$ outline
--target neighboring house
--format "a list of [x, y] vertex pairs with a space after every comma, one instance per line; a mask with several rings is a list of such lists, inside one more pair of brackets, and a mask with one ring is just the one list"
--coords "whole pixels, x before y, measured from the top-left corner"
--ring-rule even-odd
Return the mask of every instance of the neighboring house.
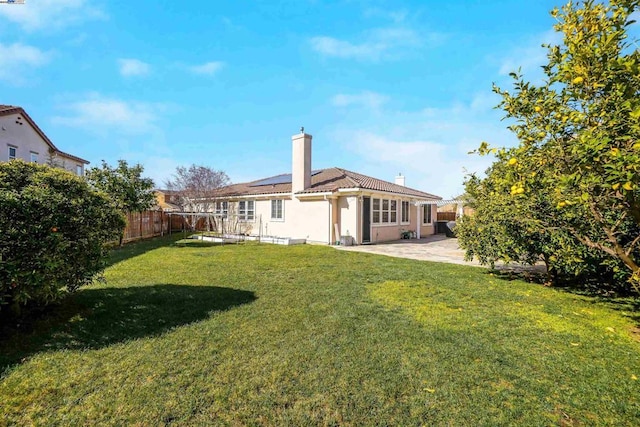
[[81, 158], [64, 152], [58, 149], [24, 110], [19, 106], [0, 105], [0, 151], [0, 161], [7, 161], [15, 159], [22, 159], [28, 162], [34, 162], [44, 164], [50, 164], [65, 168], [79, 175], [84, 175], [85, 166], [90, 162]]
[[182, 211], [181, 207], [178, 200], [177, 194], [175, 191], [159, 189], [154, 190], [156, 198], [156, 207], [165, 212], [178, 212]]
[[251, 234], [257, 234], [306, 240], [313, 243], [333, 244], [343, 236], [351, 236], [356, 244], [372, 243], [399, 239], [403, 231], [412, 231], [417, 237], [435, 233], [435, 225], [437, 208], [435, 203], [418, 205], [441, 200], [439, 196], [406, 187], [404, 176], [397, 176], [395, 184], [336, 167], [312, 171], [311, 162], [312, 136], [302, 133], [292, 137], [293, 149], [292, 173], [280, 175], [251, 182], [231, 185], [221, 189], [216, 204], [216, 214], [223, 216], [232, 212], [239, 220], [251, 223]]

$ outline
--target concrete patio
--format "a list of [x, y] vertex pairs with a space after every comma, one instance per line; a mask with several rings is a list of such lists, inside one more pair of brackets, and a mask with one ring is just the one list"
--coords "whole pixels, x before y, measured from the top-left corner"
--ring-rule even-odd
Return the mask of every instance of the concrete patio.
[[[442, 234], [437, 234], [418, 239], [414, 239], [400, 240], [376, 244], [352, 246], [332, 246], [339, 250], [363, 252], [388, 256], [426, 261], [441, 262], [473, 266], [481, 266], [477, 260], [469, 261], [464, 261], [464, 256], [465, 252], [459, 247], [457, 238], [449, 238]], [[532, 266], [513, 263], [506, 265], [500, 262], [496, 262], [496, 269], [504, 271], [520, 272], [525, 271], [534, 272], [537, 274], [544, 274], [546, 271], [544, 264], [540, 263]]]
[[448, 238], [442, 234], [428, 236], [420, 239], [414, 239], [400, 240], [376, 244], [352, 246], [333, 246], [340, 250], [364, 252], [403, 258], [468, 265], [479, 266], [480, 264], [476, 261], [464, 261], [464, 251], [458, 245], [457, 239], [453, 238]]

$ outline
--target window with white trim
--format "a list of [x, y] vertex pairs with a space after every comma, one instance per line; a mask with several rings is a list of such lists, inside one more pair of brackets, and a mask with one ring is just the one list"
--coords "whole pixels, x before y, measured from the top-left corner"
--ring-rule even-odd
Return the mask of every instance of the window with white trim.
[[250, 200], [251, 201], [238, 201], [238, 219], [246, 221], [253, 221], [255, 217], [255, 202]]
[[274, 220], [283, 220], [284, 218], [284, 200], [280, 199], [275, 199], [277, 200], [271, 200], [271, 219]]
[[410, 205], [408, 201], [402, 201], [401, 204], [401, 223], [406, 224], [410, 223]]
[[12, 146], [8, 146], [8, 160], [11, 160], [16, 159], [17, 149], [17, 147]]
[[383, 199], [375, 199], [374, 197], [372, 204], [372, 222], [378, 224], [393, 224], [397, 223], [397, 200]]
[[83, 174], [83, 166], [81, 165], [76, 165], [76, 173], [78, 176], [82, 176]]
[[423, 224], [431, 224], [432, 222], [432, 205], [430, 204], [425, 204], [427, 205], [423, 205]]
[[215, 207], [215, 214], [217, 215], [221, 215], [226, 218], [228, 214], [228, 202], [226, 201], [217, 201]]
[[38, 153], [36, 152], [30, 152], [30, 161], [36, 163], [38, 162]]
[[381, 202], [380, 199], [372, 199], [372, 222], [375, 223], [380, 223], [380, 206]]

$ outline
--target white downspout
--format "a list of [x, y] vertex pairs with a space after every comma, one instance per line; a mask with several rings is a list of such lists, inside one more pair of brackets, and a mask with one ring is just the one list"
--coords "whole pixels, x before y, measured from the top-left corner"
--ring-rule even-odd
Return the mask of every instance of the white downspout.
[[420, 239], [421, 237], [421, 213], [422, 205], [418, 204], [417, 205], [417, 239]]

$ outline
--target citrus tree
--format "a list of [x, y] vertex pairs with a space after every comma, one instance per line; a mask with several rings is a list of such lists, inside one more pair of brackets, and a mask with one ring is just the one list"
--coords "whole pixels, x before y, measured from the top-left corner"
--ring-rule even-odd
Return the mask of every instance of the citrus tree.
[[[548, 235], [547, 241], [564, 242], [572, 250], [566, 251], [557, 248], [547, 255], [554, 258], [575, 257], [576, 264], [598, 262], [597, 268], [610, 269], [616, 280], [626, 281], [636, 288], [640, 282], [640, 80], [639, 55], [635, 42], [629, 39], [628, 28], [635, 23], [630, 17], [639, 7], [639, 0], [611, 0], [606, 4], [589, 1], [573, 2], [551, 12], [557, 23], [554, 28], [564, 36], [561, 45], [548, 45], [548, 64], [543, 67], [547, 80], [541, 85], [530, 84], [519, 73], [513, 73], [514, 85], [511, 91], [493, 87], [503, 98], [500, 106], [513, 123], [510, 127], [519, 140], [518, 146], [507, 150], [490, 149], [485, 143], [480, 148], [480, 154], [497, 153], [500, 167], [494, 165], [483, 182], [497, 186], [506, 206], [528, 227], [527, 231]], [[470, 220], [463, 227], [482, 233]], [[598, 253], [595, 259], [579, 254]], [[476, 179], [467, 181], [469, 186], [476, 185]], [[489, 203], [477, 198], [475, 203]]]

